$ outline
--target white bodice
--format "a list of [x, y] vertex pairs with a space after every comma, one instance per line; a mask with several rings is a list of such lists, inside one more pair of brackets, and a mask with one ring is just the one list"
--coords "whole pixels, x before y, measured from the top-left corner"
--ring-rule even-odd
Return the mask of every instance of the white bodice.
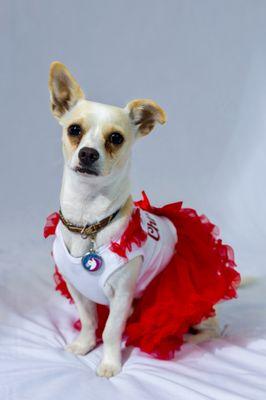
[[[140, 248], [133, 244], [132, 250], [127, 252], [127, 259], [120, 256], [109, 249], [111, 242], [96, 249], [97, 253], [103, 258], [103, 266], [97, 271], [89, 271], [84, 268], [81, 262], [81, 257], [73, 257], [69, 252], [63, 240], [61, 229], [61, 222], [57, 225], [53, 247], [53, 256], [56, 264], [60, 272], [66, 280], [72, 284], [79, 292], [96, 303], [101, 304], [108, 305], [109, 303], [103, 289], [105, 284], [111, 275], [129, 261], [138, 256], [142, 256], [143, 261], [137, 281], [135, 297], [140, 297], [143, 291], [156, 275], [165, 267], [172, 257], [177, 239], [177, 235], [175, 227], [168, 218], [154, 215], [140, 209], [141, 221], [142, 228], [147, 234], [147, 238]], [[119, 243], [120, 238], [114, 240]]]

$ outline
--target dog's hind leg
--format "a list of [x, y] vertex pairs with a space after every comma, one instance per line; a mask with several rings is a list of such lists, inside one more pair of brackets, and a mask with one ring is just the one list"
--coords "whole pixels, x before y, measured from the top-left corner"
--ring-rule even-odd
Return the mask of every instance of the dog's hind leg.
[[76, 339], [70, 344], [66, 346], [66, 350], [75, 354], [80, 355], [84, 355], [94, 348], [96, 344], [96, 339], [95, 332], [97, 325], [96, 304], [91, 301], [85, 297], [79, 292], [69, 283], [66, 284], [69, 290], [77, 308], [81, 323], [81, 331]]
[[197, 344], [211, 339], [220, 337], [221, 333], [220, 334], [220, 329], [217, 317], [212, 317], [203, 321], [199, 324], [195, 326], [193, 326], [193, 330], [197, 331], [196, 332], [195, 334], [188, 334], [184, 335], [184, 341], [188, 343]]

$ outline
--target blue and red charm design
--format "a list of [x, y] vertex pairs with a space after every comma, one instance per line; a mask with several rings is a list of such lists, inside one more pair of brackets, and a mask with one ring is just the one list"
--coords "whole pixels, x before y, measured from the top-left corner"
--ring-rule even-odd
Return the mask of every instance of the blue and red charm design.
[[102, 267], [103, 263], [102, 257], [100, 257], [97, 253], [93, 252], [88, 252], [90, 253], [87, 253], [83, 256], [81, 261], [83, 266], [87, 271], [91, 272], [95, 272], [99, 270]]

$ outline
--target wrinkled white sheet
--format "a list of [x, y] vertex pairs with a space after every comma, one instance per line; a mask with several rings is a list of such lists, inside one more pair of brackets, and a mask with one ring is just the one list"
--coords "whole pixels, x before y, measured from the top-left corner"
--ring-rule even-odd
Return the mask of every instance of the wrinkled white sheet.
[[151, 358], [135, 349], [125, 349], [124, 354], [124, 366], [121, 374], [109, 380], [95, 376], [95, 369], [100, 359], [102, 351], [100, 346], [85, 357], [77, 357], [64, 351], [64, 346], [73, 339], [76, 333], [71, 325], [77, 316], [74, 305], [70, 305], [53, 290], [51, 261], [45, 252], [41, 255], [37, 245], [26, 240], [23, 246], [25, 257], [17, 264], [21, 252], [2, 253], [0, 304], [1, 321], [0, 328], [0, 400], [26, 400], [30, 399], [43, 400], [60, 399], [58, 400], [123, 399], [166, 400], [170, 399], [183, 400], [197, 399], [230, 400], [250, 399], [255, 400], [266, 400], [266, 320], [265, 316], [266, 296], [266, 280], [260, 279], [254, 284], [239, 291], [239, 299], [220, 305], [220, 318], [222, 327], [227, 325], [222, 338], [198, 345], [185, 345], [173, 361], [158, 361]]

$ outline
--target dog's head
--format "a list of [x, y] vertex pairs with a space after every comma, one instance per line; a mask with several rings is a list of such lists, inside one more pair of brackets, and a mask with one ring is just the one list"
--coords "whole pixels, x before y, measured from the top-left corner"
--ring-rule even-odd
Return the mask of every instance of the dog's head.
[[63, 128], [63, 151], [66, 163], [72, 170], [89, 177], [107, 176], [121, 170], [129, 158], [132, 145], [137, 138], [148, 134], [158, 121], [162, 125], [166, 120], [165, 112], [152, 100], [143, 99], [133, 100], [124, 108], [115, 107], [86, 100], [83, 92], [79, 85], [64, 65], [58, 62], [53, 62], [50, 68], [49, 84], [51, 105], [52, 112]]

